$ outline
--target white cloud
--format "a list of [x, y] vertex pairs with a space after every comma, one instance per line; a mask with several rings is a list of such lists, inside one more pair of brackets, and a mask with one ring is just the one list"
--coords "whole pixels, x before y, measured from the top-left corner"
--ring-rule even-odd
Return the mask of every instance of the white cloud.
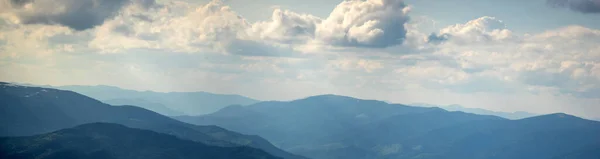
[[437, 45], [438, 50], [433, 56], [448, 57], [454, 60], [446, 67], [455, 67], [474, 75], [484, 71], [497, 73], [495, 78], [499, 80], [501, 84], [510, 85], [515, 85], [522, 88], [529, 87], [547, 87], [555, 89], [561, 93], [584, 97], [599, 98], [600, 80], [595, 74], [594, 69], [600, 62], [600, 53], [597, 45], [600, 41], [600, 31], [579, 26], [569, 26], [532, 35], [515, 35], [505, 27], [501, 21], [491, 17], [482, 17], [464, 24], [459, 24], [447, 27], [440, 31], [440, 35], [448, 35], [444, 44]]
[[53, 44], [50, 40], [54, 37], [64, 35], [70, 35], [74, 33], [71, 30], [65, 27], [57, 26], [35, 25], [23, 25], [15, 24], [9, 21], [3, 21], [0, 26], [0, 58], [5, 57], [9, 57], [13, 59], [32, 57], [41, 57], [50, 55], [56, 52], [66, 51], [64, 50], [69, 48], [64, 45]]
[[402, 0], [351, 0], [343, 2], [336, 6], [329, 16], [318, 26], [316, 32], [317, 40], [322, 42], [337, 46], [372, 47], [386, 47], [400, 44], [406, 39], [406, 30], [404, 25], [408, 20], [408, 13], [410, 9]]
[[[404, 24], [408, 21], [407, 13], [409, 9], [402, 0], [369, 0], [365, 1], [355, 0], [342, 2], [333, 10], [330, 16], [324, 19], [308, 14], [300, 14], [288, 10], [274, 9], [271, 20], [249, 23], [242, 17], [218, 0], [214, 0], [198, 7], [190, 7], [189, 3], [176, 1], [163, 3], [148, 9], [140, 9], [135, 5], [125, 7], [118, 15], [99, 26], [94, 30], [96, 38], [90, 41], [89, 46], [100, 50], [105, 53], [123, 52], [129, 49], [145, 48], [154, 49], [166, 49], [175, 52], [186, 52], [190, 53], [207, 52], [218, 52], [250, 56], [303, 56], [298, 52], [324, 52], [323, 48], [342, 47], [364, 47], [369, 48], [401, 45], [407, 38], [407, 31]], [[411, 31], [411, 47], [419, 43], [416, 32]]]
[[438, 33], [433, 33], [429, 38], [430, 42], [438, 42], [450, 41], [454, 43], [463, 44], [470, 44], [480, 42], [487, 42], [509, 40], [513, 40], [514, 35], [511, 31], [507, 29], [505, 24], [500, 20], [493, 17], [484, 16], [480, 18], [470, 21], [464, 24], [458, 24], [441, 29]]
[[315, 31], [318, 24], [320, 24], [322, 20], [318, 17], [312, 15], [306, 14], [300, 14], [287, 10], [275, 9], [273, 12], [271, 21], [267, 21], [259, 22], [255, 23], [250, 30], [249, 29], [250, 34], [255, 34], [256, 38], [278, 42], [283, 43], [305, 43], [310, 40], [314, 38]]
[[[229, 41], [236, 38], [241, 35], [248, 24], [227, 6], [223, 6], [221, 2], [217, 1], [212, 1], [207, 4], [196, 8], [189, 8], [186, 3], [169, 3], [148, 12], [141, 12], [132, 8], [125, 9], [125, 12], [96, 29], [96, 38], [90, 42], [90, 46], [98, 48], [106, 52], [117, 52], [133, 48], [143, 48], [168, 49], [177, 52], [191, 52], [214, 51], [222, 47], [221, 42]], [[144, 19], [138, 18], [138, 16], [146, 17]]]
[[213, 1], [195, 8], [190, 8], [188, 3], [182, 2], [164, 4], [148, 11], [140, 10], [131, 7], [125, 8], [122, 14], [106, 22], [95, 30], [95, 38], [90, 42], [90, 46], [99, 49], [103, 52], [110, 53], [121, 53], [131, 49], [136, 49], [140, 48], [149, 49], [162, 49], [174, 52], [199, 53], [213, 53], [217, 52], [248, 56], [291, 56], [294, 50], [286, 46], [275, 43], [269, 43], [260, 38], [255, 37], [251, 31], [252, 24], [248, 23], [246, 20], [219, 1]]

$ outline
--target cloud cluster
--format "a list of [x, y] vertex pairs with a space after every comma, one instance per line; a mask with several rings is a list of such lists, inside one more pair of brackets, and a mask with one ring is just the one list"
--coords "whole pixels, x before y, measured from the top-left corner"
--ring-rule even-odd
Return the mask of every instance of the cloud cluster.
[[[41, 25], [24, 25], [12, 23], [11, 21], [0, 19], [0, 59], [10, 57], [9, 59], [25, 59], [28, 57], [42, 57], [50, 55], [56, 52], [70, 51], [73, 46], [72, 43], [64, 43], [56, 38], [63, 36], [79, 36], [73, 34], [72, 30], [66, 27], [60, 27]], [[68, 39], [64, 38], [63, 41]]]
[[303, 52], [314, 46], [349, 48], [382, 48], [402, 44], [406, 38], [407, 31], [404, 24], [408, 22], [408, 14], [409, 7], [404, 4], [403, 0], [356, 0], [344, 1], [333, 10], [330, 16], [324, 19], [308, 14], [303, 14], [281, 9], [275, 9], [270, 20], [251, 23], [218, 0], [214, 0], [204, 5], [194, 8], [186, 8], [185, 2], [163, 4], [151, 11], [137, 10], [131, 6], [123, 8], [118, 16], [107, 21], [96, 29], [96, 38], [89, 44], [106, 52], [118, 52], [122, 49], [143, 48], [162, 49], [166, 48], [180, 52], [223, 52], [231, 54], [250, 56], [299, 56], [297, 52]]
[[10, 15], [16, 22], [24, 24], [39, 24], [62, 25], [77, 30], [85, 30], [103, 24], [105, 20], [109, 19], [117, 15], [122, 8], [131, 4], [138, 5], [145, 8], [151, 7], [155, 4], [154, 0], [135, 0], [131, 1], [127, 0], [3, 0], [0, 3], [0, 11]]
[[272, 16], [271, 21], [264, 21], [255, 23], [249, 30], [250, 34], [255, 34], [256, 37], [261, 39], [278, 42], [285, 43], [303, 43], [314, 38], [315, 32], [317, 25], [321, 23], [322, 20], [318, 17], [312, 15], [306, 14], [299, 14], [288, 10], [274, 9]]
[[547, 0], [547, 4], [552, 6], [555, 7], [567, 8], [571, 10], [583, 13], [600, 13], [600, 0]]
[[322, 23], [318, 27], [316, 31], [317, 40], [337, 46], [371, 47], [374, 48], [382, 48], [400, 44], [405, 40], [407, 32], [405, 26], [409, 19], [408, 14], [410, 8], [405, 4], [403, 0], [351, 0], [340, 3]]
[[402, 0], [349, 0], [342, 2], [334, 8], [328, 17], [322, 18], [307, 14], [300, 14], [287, 10], [275, 9], [273, 13], [271, 21], [258, 22], [254, 24], [250, 30], [250, 33], [261, 39], [283, 43], [287, 43], [304, 44], [308, 43], [319, 44], [338, 47], [373, 48], [383, 48], [401, 44], [405, 41], [407, 32], [405, 25], [409, 21], [408, 13], [410, 9]]
[[[516, 85], [518, 89], [526, 88], [530, 91], [551, 89], [561, 93], [581, 97], [589, 97], [596, 98], [600, 97], [597, 93], [600, 88], [600, 78], [598, 71], [600, 64], [600, 47], [596, 44], [600, 42], [600, 30], [596, 30], [579, 26], [569, 26], [532, 35], [525, 35], [519, 36], [507, 34], [492, 34], [496, 33], [512, 33], [508, 29], [492, 29], [504, 27], [492, 27], [491, 32], [481, 28], [491, 25], [479, 25], [479, 27], [464, 27], [468, 26], [475, 26], [472, 21], [466, 24], [459, 24], [442, 29], [441, 33], [450, 35], [445, 42], [449, 43], [463, 42], [469, 40], [469, 42], [458, 45], [447, 44], [437, 45], [438, 51], [434, 55], [446, 60], [445, 67], [456, 68], [471, 77], [491, 77], [503, 85]], [[486, 41], [494, 43], [476, 43], [479, 41]], [[464, 85], [460, 88], [469, 88]]]
[[228, 7], [224, 5], [219, 1], [212, 1], [207, 4], [197, 7], [189, 7], [187, 3], [176, 3], [166, 4], [154, 11], [148, 12], [141, 12], [132, 7], [125, 8], [122, 13], [113, 19], [106, 22], [95, 30], [95, 38], [90, 42], [90, 46], [97, 48], [105, 52], [122, 52], [128, 49], [144, 48], [161, 49], [165, 49], [177, 52], [214, 52], [226, 50], [230, 50], [231, 43], [236, 43], [241, 39], [247, 38], [245, 30], [249, 25], [246, 21]]
[[480, 18], [472, 20], [464, 24], [458, 24], [441, 29], [438, 33], [432, 33], [428, 38], [428, 42], [437, 44], [442, 43], [449, 40], [453, 42], [461, 44], [474, 43], [485, 42], [500, 41], [504, 40], [511, 39], [513, 36], [512, 32], [506, 28], [504, 22], [494, 17], [485, 16]]
[[401, 44], [405, 41], [407, 32], [405, 25], [408, 21], [408, 15], [409, 7], [401, 0], [351, 0], [345, 1], [336, 6], [328, 17], [322, 18], [307, 14], [303, 14], [281, 9], [275, 9], [270, 20], [251, 23], [218, 0], [214, 0], [204, 5], [194, 7], [188, 3], [179, 1], [166, 1], [159, 4], [153, 0], [61, 0], [57, 1], [41, 0], [2, 0], [0, 7], [2, 18], [10, 20], [14, 23], [26, 25], [34, 24], [64, 26], [77, 31], [91, 30], [93, 38], [88, 42], [90, 47], [104, 53], [124, 52], [128, 49], [166, 49], [175, 52], [224, 52], [230, 54], [250, 56], [297, 56], [297, 52], [306, 48], [324, 47], [373, 48], [383, 48]]
[[552, 30], [527, 38], [522, 50], [530, 52], [529, 57], [537, 57], [535, 61], [531, 61], [523, 65], [513, 64], [513, 68], [522, 72], [521, 77], [529, 84], [540, 86], [549, 86], [557, 88], [563, 93], [569, 93], [577, 96], [598, 98], [600, 87], [600, 47], [596, 44], [600, 42], [600, 31], [579, 26], [570, 26]]

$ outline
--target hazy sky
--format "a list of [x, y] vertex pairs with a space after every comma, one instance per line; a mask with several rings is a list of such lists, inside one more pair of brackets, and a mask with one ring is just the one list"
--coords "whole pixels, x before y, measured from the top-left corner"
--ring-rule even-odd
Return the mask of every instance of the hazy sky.
[[129, 89], [163, 91], [205, 91], [217, 93], [239, 94], [262, 100], [287, 100], [320, 94], [335, 94], [405, 103], [457, 104], [500, 111], [528, 111], [536, 113], [564, 112], [587, 117], [600, 117], [600, 0], [355, 0], [351, 1], [329, 0], [229, 0], [225, 1], [131, 0], [100, 1], [96, 0], [0, 0], [0, 81], [56, 85], [112, 85]]

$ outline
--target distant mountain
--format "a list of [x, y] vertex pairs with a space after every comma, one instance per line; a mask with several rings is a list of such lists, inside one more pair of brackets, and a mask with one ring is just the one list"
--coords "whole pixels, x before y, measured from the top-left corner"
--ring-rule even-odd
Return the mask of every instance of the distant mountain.
[[204, 158], [217, 159], [275, 159], [277, 158], [261, 150], [248, 147], [225, 147], [211, 146], [196, 142], [180, 139], [174, 136], [153, 132], [153, 131], [129, 128], [118, 124], [100, 123], [92, 123], [45, 134], [26, 137], [6, 137], [0, 138], [0, 158], [23, 159], [28, 159], [32, 158], [41, 159], [74, 159], [78, 158], [95, 159], [162, 159], [167, 158], [190, 159]]
[[230, 106], [212, 114], [200, 116], [180, 116], [175, 119], [196, 124], [213, 124], [232, 130], [248, 134], [259, 134], [284, 150], [316, 159], [363, 159], [386, 158], [409, 159], [419, 158], [424, 159], [462, 159], [466, 158], [473, 159], [548, 159], [578, 151], [589, 156], [587, 149], [593, 148], [592, 144], [600, 142], [600, 122], [591, 121], [564, 114], [560, 114], [517, 120], [511, 120], [489, 115], [479, 115], [461, 112], [451, 112], [438, 108], [415, 107], [372, 100], [364, 100], [341, 96], [323, 95], [287, 102], [263, 102], [247, 106]]
[[183, 115], [182, 113], [189, 115], [199, 115], [212, 113], [220, 109], [230, 105], [247, 105], [260, 102], [256, 100], [238, 95], [232, 95], [216, 94], [205, 92], [173, 92], [165, 93], [161, 92], [129, 90], [111, 86], [65, 86], [51, 87], [57, 89], [73, 91], [99, 100], [114, 105], [135, 105], [144, 108], [166, 115]]
[[439, 152], [437, 153], [430, 153], [431, 158], [440, 158], [459, 159], [463, 158], [486, 159], [523, 159], [538, 158], [543, 159], [560, 158], [578, 153], [578, 159], [596, 159], [599, 157], [587, 152], [591, 149], [596, 149], [599, 142], [600, 144], [600, 122], [588, 120], [565, 114], [560, 113], [534, 117], [518, 120], [490, 121], [479, 121], [457, 125], [429, 132], [406, 143], [413, 145], [418, 145], [421, 147], [428, 147], [429, 152]]
[[410, 105], [425, 107], [437, 107], [450, 111], [459, 111], [483, 115], [492, 115], [501, 117], [509, 119], [521, 119], [536, 116], [538, 115], [536, 114], [521, 111], [513, 112], [500, 112], [494, 111], [478, 108], [469, 108], [458, 105], [453, 105], [443, 106], [427, 104], [412, 104]]
[[159, 114], [145, 109], [133, 106], [112, 106], [74, 92], [47, 88], [31, 87], [22, 86], [5, 83], [0, 83], [0, 101], [2, 101], [2, 105], [0, 105], [0, 136], [25, 136], [46, 133], [83, 124], [98, 122], [117, 123], [130, 127], [151, 130], [162, 133], [173, 135], [183, 139], [187, 139], [204, 143], [209, 145], [228, 146], [248, 146], [262, 149], [271, 154], [286, 158], [303, 158], [289, 153], [288, 153], [277, 148], [267, 141], [260, 137], [256, 136], [244, 135], [215, 126], [200, 126], [184, 123]]
[[164, 105], [160, 103], [152, 102], [142, 98], [119, 98], [115, 99], [111, 99], [102, 101], [103, 102], [112, 105], [117, 106], [130, 105], [139, 106], [146, 109], [168, 116], [177, 116], [184, 115], [184, 113], [173, 110]]
[[387, 154], [396, 153], [397, 148], [402, 145], [397, 144], [413, 136], [435, 129], [466, 122], [480, 120], [505, 120], [499, 117], [475, 115], [459, 112], [447, 112], [438, 108], [413, 107], [396, 104], [388, 104], [384, 102], [372, 100], [363, 100], [347, 97], [331, 95], [323, 95], [287, 102], [263, 102], [247, 106], [231, 106], [209, 115], [193, 117], [187, 116], [176, 117], [176, 119], [196, 124], [213, 124], [237, 131], [249, 134], [259, 134], [281, 148], [285, 150], [313, 158], [374, 158], [383, 157]]

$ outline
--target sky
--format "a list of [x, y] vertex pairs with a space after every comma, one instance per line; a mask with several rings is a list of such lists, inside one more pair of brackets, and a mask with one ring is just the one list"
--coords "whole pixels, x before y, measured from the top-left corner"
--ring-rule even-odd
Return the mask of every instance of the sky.
[[181, 91], [203, 91], [228, 94], [238, 94], [261, 100], [289, 100], [322, 94], [334, 94], [402, 103], [425, 103], [441, 105], [459, 104], [468, 107], [500, 111], [526, 111], [534, 113], [548, 113], [563, 112], [589, 118], [600, 118], [600, 0], [346, 0], [200, 0], [0, 0], [0, 81], [48, 85], [110, 85], [128, 89], [168, 92]]

